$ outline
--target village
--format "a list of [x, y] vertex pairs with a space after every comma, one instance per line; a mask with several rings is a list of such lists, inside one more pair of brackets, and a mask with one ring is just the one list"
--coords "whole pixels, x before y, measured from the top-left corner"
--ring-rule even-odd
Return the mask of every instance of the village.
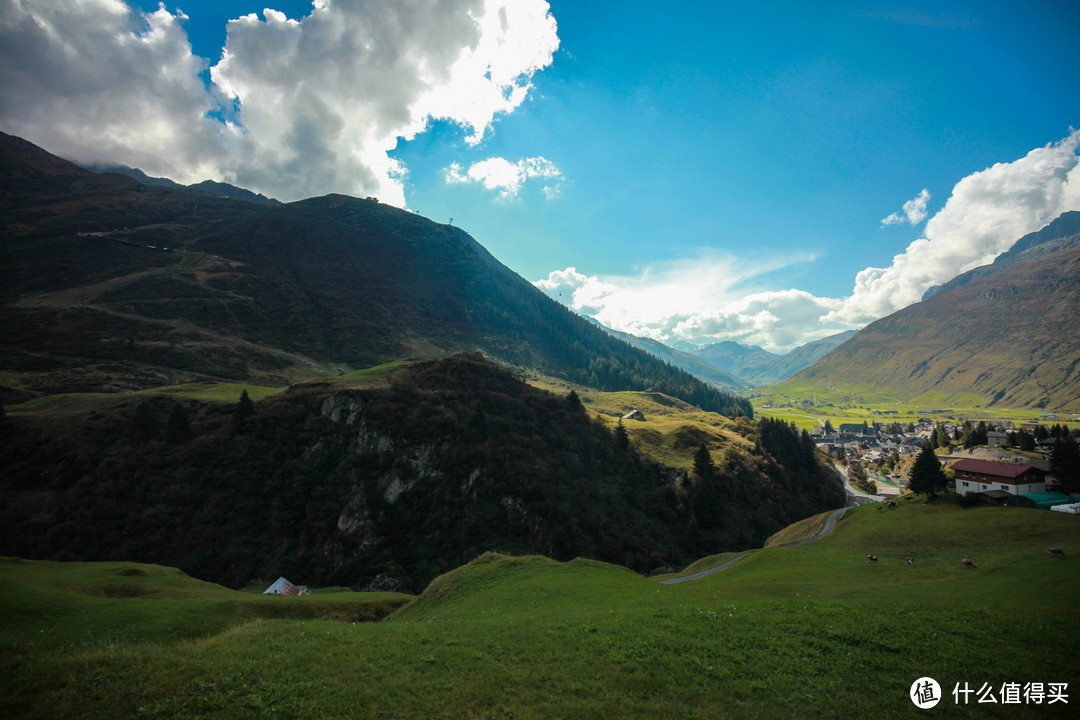
[[1080, 494], [1056, 477], [1051, 464], [1056, 442], [1069, 442], [1074, 449], [1076, 430], [1070, 430], [1067, 424], [1036, 422], [1015, 423], [1008, 421], [937, 420], [926, 415], [908, 423], [841, 423], [834, 427], [829, 420], [809, 432], [816, 446], [843, 466], [850, 484], [865, 494], [887, 501], [903, 494], [914, 459], [927, 443], [933, 447], [950, 482], [949, 490], [963, 504], [1003, 505], [1033, 507], [1080, 515]]

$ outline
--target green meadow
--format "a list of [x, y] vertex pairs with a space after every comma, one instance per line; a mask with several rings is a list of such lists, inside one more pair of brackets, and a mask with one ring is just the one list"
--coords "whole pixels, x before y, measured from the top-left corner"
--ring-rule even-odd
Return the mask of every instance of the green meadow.
[[821, 426], [827, 419], [835, 426], [841, 423], [910, 423], [927, 416], [940, 421], [955, 419], [1010, 421], [1017, 423], [1037, 421], [1051, 424], [1055, 422], [1067, 424], [1067, 415], [1056, 420], [1042, 420], [1039, 415], [1046, 412], [1057, 412], [1055, 408], [1025, 409], [988, 405], [985, 398], [971, 394], [956, 393], [948, 395], [933, 391], [925, 392], [913, 399], [906, 401], [873, 388], [860, 386], [824, 387], [812, 383], [789, 380], [777, 386], [758, 388], [752, 399], [755, 415], [764, 415], [785, 420], [807, 430]]
[[[927, 675], [940, 682], [946, 698], [931, 712], [950, 717], [1072, 717], [1080, 687], [1080, 571], [1080, 526], [1074, 517], [1036, 510], [976, 508], [908, 501], [895, 510], [851, 509], [831, 536], [799, 548], [761, 548], [725, 572], [668, 586], [620, 567], [581, 559], [561, 564], [542, 557], [513, 557], [490, 553], [436, 579], [420, 597], [335, 591], [297, 598], [266, 597], [197, 581], [173, 569], [126, 563], [49, 563], [6, 559], [0, 562], [0, 670], [5, 678], [0, 714], [9, 717], [653, 718], [916, 717], [920, 712], [907, 698], [914, 680]], [[950, 691], [964, 681], [975, 687], [1015, 682], [1069, 683], [1070, 704], [957, 705]], [[820, 528], [821, 518], [810, 520], [778, 540], [804, 539]], [[1047, 547], [1063, 547], [1066, 557], [1050, 557]], [[975, 569], [961, 567], [961, 558], [972, 559]]]

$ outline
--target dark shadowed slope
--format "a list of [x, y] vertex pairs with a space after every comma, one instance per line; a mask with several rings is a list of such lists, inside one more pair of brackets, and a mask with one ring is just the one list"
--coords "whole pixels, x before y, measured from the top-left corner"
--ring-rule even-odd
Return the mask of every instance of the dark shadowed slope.
[[464, 231], [374, 201], [333, 195], [277, 206], [262, 206], [185, 189], [143, 185], [122, 175], [90, 173], [9, 135], [0, 137], [0, 219], [5, 296], [0, 307], [0, 369], [19, 373], [16, 391], [32, 393], [99, 389], [105, 385], [137, 388], [198, 379], [240, 379], [282, 385], [308, 372], [367, 366], [404, 357], [436, 357], [463, 350], [480, 350], [499, 360], [605, 390], [656, 388], [706, 409], [751, 415], [749, 403], [711, 388], [689, 374], [609, 336], [551, 300], [500, 263]]

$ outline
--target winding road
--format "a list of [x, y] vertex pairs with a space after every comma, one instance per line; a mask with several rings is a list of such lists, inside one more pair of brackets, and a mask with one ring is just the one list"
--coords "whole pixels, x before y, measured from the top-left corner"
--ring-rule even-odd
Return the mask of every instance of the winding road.
[[[712, 568], [682, 577], [659, 580], [660, 584], [675, 584], [702, 578], [727, 569], [756, 552], [756, 550], [745, 552], [734, 558]], [[833, 511], [828, 517], [822, 530], [811, 538], [787, 545], [777, 546], [783, 549], [798, 547], [818, 540], [832, 533], [841, 518], [848, 508], [844, 507]]]

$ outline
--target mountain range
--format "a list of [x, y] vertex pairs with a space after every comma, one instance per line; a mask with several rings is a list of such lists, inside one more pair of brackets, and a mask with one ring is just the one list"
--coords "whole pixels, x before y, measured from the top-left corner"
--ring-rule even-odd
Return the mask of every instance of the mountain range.
[[1080, 212], [1066, 212], [1040, 230], [1020, 238], [991, 264], [975, 268], [927, 291], [922, 300], [860, 330], [841, 333], [801, 346], [783, 355], [729, 341], [693, 348], [675, 349], [654, 341], [607, 330], [620, 338], [696, 375], [705, 382], [736, 391], [765, 387], [770, 392], [796, 395], [839, 388], [890, 396], [908, 402], [981, 404], [1039, 408], [1080, 407], [1080, 304], [1078, 255], [1080, 243]]
[[[205, 578], [240, 586], [253, 577], [282, 572], [315, 582], [419, 590], [433, 577], [491, 548], [570, 559], [583, 554], [643, 571], [680, 565], [709, 552], [759, 544], [783, 525], [842, 503], [842, 488], [803, 431], [764, 419], [754, 424], [750, 404], [600, 330], [506, 268], [464, 231], [371, 200], [332, 195], [286, 204], [260, 203], [80, 168], [14, 136], [0, 135], [0, 411], [0, 555], [71, 560], [139, 559], [172, 564]], [[666, 422], [628, 429], [618, 422], [623, 402], [644, 403]], [[523, 376], [560, 394], [526, 384]], [[691, 457], [705, 449], [709, 462]]]
[[705, 409], [750, 416], [751, 407], [733, 393], [785, 379], [836, 386], [854, 384], [910, 400], [928, 393], [974, 397], [981, 402], [1046, 407], [1070, 403], [1078, 380], [1076, 238], [1080, 228], [1080, 213], [1068, 213], [1038, 232], [1025, 237], [989, 266], [974, 269], [933, 290], [921, 301], [861, 330], [826, 338], [781, 356], [727, 341], [689, 351], [670, 349], [654, 341], [603, 330], [573, 314], [505, 267], [464, 231], [371, 200], [332, 195], [284, 204], [218, 183], [184, 187], [131, 170], [97, 173], [81, 168], [16, 137], [0, 134], [0, 269], [6, 279], [0, 295], [0, 402], [9, 403], [57, 392], [136, 389], [200, 380], [235, 380], [276, 386], [407, 357], [442, 357], [455, 352], [479, 350], [505, 365], [604, 390], [656, 388]]
[[595, 324], [614, 336], [692, 374], [707, 383], [731, 392], [744, 392], [754, 387], [778, 382], [809, 366], [854, 335], [855, 331], [842, 332], [798, 347], [785, 354], [771, 353], [757, 346], [748, 346], [732, 341], [728, 341], [684, 349], [680, 349], [650, 338], [644, 338], [609, 328], [594, 320]]
[[[232, 585], [269, 572], [304, 572], [317, 581], [377, 587], [383, 579], [416, 590], [433, 576], [488, 549], [603, 558], [644, 572], [719, 550], [757, 545], [782, 525], [841, 503], [841, 490], [805, 432], [766, 417], [753, 424], [749, 402], [730, 393], [816, 360], [790, 381], [864, 385], [889, 393], [968, 392], [1005, 404], [1057, 403], [1078, 386], [1076, 318], [1080, 236], [1062, 237], [1073, 217], [993, 265], [959, 278], [928, 299], [848, 337], [834, 336], [781, 356], [727, 342], [682, 353], [636, 337], [620, 339], [567, 310], [500, 263], [466, 232], [372, 200], [332, 195], [286, 204], [260, 202], [82, 169], [18, 138], [0, 134], [0, 403], [17, 406], [0, 420], [0, 553], [55, 559], [130, 559], [166, 562]], [[689, 409], [628, 429], [572, 393], [556, 395], [521, 382], [522, 375], [577, 387], [591, 404], [601, 401], [584, 388], [616, 392], [612, 404], [650, 402], [658, 413], [687, 403], [731, 418]], [[255, 405], [222, 401], [223, 380], [281, 388]], [[643, 449], [661, 441], [670, 458], [647, 456]], [[199, 380], [218, 389], [211, 400], [191, 388]]]
[[853, 336], [855, 331], [845, 331], [798, 347], [783, 355], [768, 352], [757, 346], [747, 346], [730, 341], [706, 345], [691, 353], [714, 367], [730, 372], [751, 386], [767, 385], [778, 382], [811, 365]]

